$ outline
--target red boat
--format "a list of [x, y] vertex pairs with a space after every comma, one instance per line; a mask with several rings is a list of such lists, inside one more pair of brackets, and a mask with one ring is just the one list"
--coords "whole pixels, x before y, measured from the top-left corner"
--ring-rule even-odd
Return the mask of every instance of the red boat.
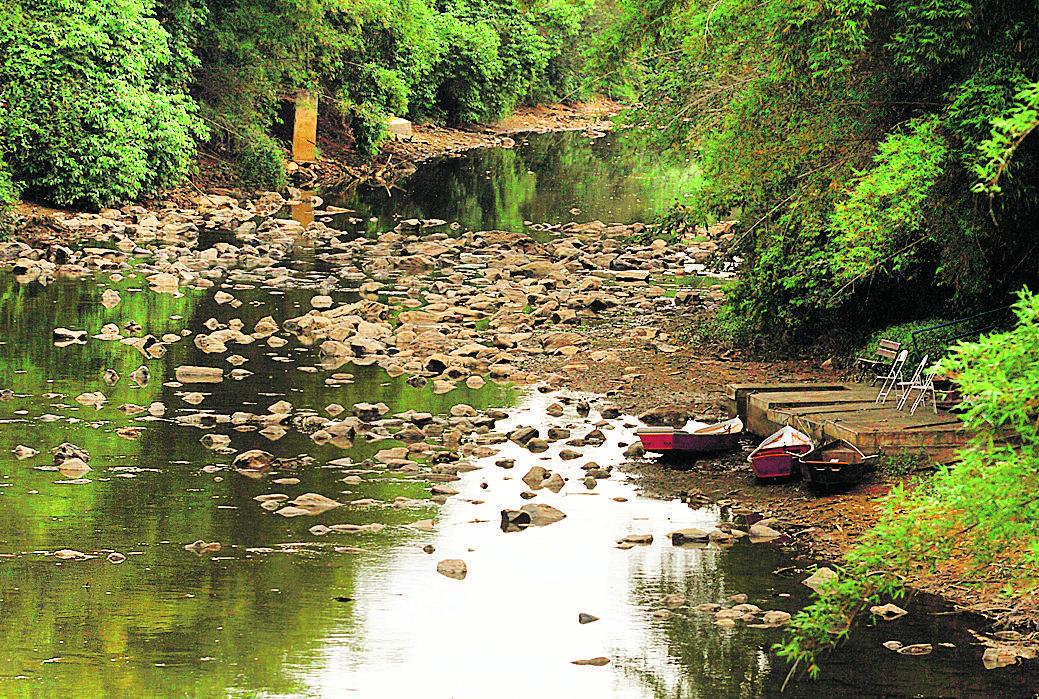
[[785, 426], [763, 441], [749, 456], [755, 476], [759, 480], [770, 480], [800, 476], [798, 457], [810, 451], [813, 446], [811, 438], [790, 426]]
[[666, 454], [679, 452], [686, 454], [713, 453], [732, 449], [737, 446], [739, 437], [743, 433], [744, 425], [738, 417], [724, 422], [709, 424], [691, 421], [679, 430], [668, 427], [659, 428], [651, 427], [640, 429], [637, 434], [646, 450]]

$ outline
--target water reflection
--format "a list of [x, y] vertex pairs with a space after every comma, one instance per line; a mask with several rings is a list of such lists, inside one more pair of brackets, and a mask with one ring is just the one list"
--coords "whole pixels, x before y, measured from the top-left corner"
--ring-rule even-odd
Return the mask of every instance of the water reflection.
[[668, 210], [676, 201], [685, 201], [699, 173], [687, 160], [674, 161], [642, 149], [637, 140], [623, 133], [592, 140], [578, 131], [569, 133], [531, 134], [521, 139], [515, 149], [490, 149], [473, 151], [462, 157], [442, 159], [424, 166], [392, 192], [380, 187], [363, 188], [356, 192], [324, 193], [326, 202], [353, 209], [362, 217], [378, 216], [381, 228], [391, 227], [393, 218], [437, 218], [457, 222], [473, 230], [523, 230], [523, 222], [556, 223], [597, 220], [621, 223], [649, 221]]

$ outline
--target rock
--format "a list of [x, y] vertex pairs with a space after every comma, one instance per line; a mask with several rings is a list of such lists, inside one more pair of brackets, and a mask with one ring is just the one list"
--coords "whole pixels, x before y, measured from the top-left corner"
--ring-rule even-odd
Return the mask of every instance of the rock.
[[112, 309], [120, 303], [121, 298], [117, 290], [111, 289], [106, 289], [101, 296], [101, 305], [108, 309]]
[[907, 611], [891, 603], [878, 606], [873, 606], [870, 608], [870, 612], [886, 621], [892, 621], [908, 614]]
[[11, 451], [18, 460], [22, 460], [34, 457], [39, 453], [38, 450], [19, 444]]
[[671, 532], [668, 536], [671, 538], [672, 544], [677, 546], [689, 543], [705, 543], [709, 541], [709, 532], [696, 528], [687, 528]]
[[882, 646], [889, 650], [893, 651], [897, 651], [903, 647], [903, 645], [900, 641], [894, 640], [890, 640], [883, 643], [882, 642]]
[[547, 414], [554, 417], [560, 417], [563, 413], [563, 406], [558, 403], [553, 403], [545, 408]]
[[512, 469], [515, 465], [515, 460], [510, 458], [503, 458], [496, 461], [495, 464], [497, 466], [504, 469]]
[[638, 416], [639, 420], [648, 425], [659, 426], [668, 426], [676, 428], [682, 427], [689, 419], [689, 411], [687, 407], [669, 404], [655, 407], [645, 412]]
[[253, 449], [241, 453], [236, 456], [232, 463], [232, 467], [239, 470], [260, 471], [267, 469], [274, 463], [275, 457], [271, 453], [257, 449]]
[[777, 610], [771, 610], [765, 612], [762, 619], [762, 624], [772, 627], [776, 627], [784, 625], [789, 622], [791, 616], [788, 612]]
[[530, 526], [545, 526], [562, 520], [566, 515], [559, 510], [548, 505], [531, 503], [523, 506], [518, 510], [502, 510], [500, 528], [505, 532], [513, 532], [520, 531]]
[[508, 434], [508, 439], [513, 442], [522, 446], [526, 446], [529, 441], [539, 436], [538, 430], [532, 427], [519, 427]]
[[592, 623], [599, 620], [599, 617], [586, 613], [579, 613], [578, 618], [579, 624], [585, 624]]
[[619, 541], [636, 544], [650, 544], [653, 542], [654, 538], [653, 534], [649, 533], [634, 533], [626, 535]]
[[542, 453], [548, 450], [550, 445], [547, 441], [539, 438], [533, 438], [528, 441], [525, 446], [531, 453]]
[[75, 343], [85, 344], [87, 336], [87, 331], [83, 330], [75, 330], [59, 327], [52, 330], [52, 339], [54, 344], [59, 345], [65, 345]]
[[467, 567], [464, 561], [457, 559], [445, 559], [438, 562], [436, 569], [438, 573], [447, 577], [458, 580], [464, 579], [467, 574]]
[[316, 515], [341, 506], [343, 504], [320, 494], [314, 493], [305, 493], [291, 501], [295, 507], [303, 510], [310, 515]]
[[220, 551], [222, 547], [219, 542], [206, 542], [200, 539], [190, 544], [185, 545], [183, 549], [192, 551], [199, 555], [207, 553], [212, 553]]
[[67, 478], [80, 478], [91, 470], [88, 464], [77, 457], [73, 457], [62, 461], [57, 467], [58, 471]]
[[330, 296], [324, 295], [318, 295], [311, 298], [310, 303], [313, 308], [321, 310], [331, 308], [333, 304], [333, 300]]
[[600, 415], [605, 419], [613, 419], [618, 418], [621, 414], [621, 409], [614, 405], [605, 405], [600, 408]]
[[231, 441], [231, 438], [225, 435], [210, 433], [199, 439], [200, 443], [205, 447], [209, 449], [220, 449], [228, 447]]
[[176, 381], [183, 383], [220, 383], [223, 379], [223, 369], [219, 367], [208, 367], [186, 365], [175, 368]]
[[521, 506], [520, 511], [527, 513], [530, 518], [530, 524], [534, 526], [546, 526], [560, 521], [566, 517], [564, 513], [556, 508], [546, 504], [539, 504], [531, 503]]
[[540, 466], [534, 466], [520, 479], [531, 488], [536, 489], [540, 488], [542, 484], [549, 475], [549, 472], [544, 468]]
[[54, 464], [59, 465], [67, 460], [75, 458], [87, 463], [90, 461], [90, 455], [86, 450], [71, 443], [65, 442], [52, 450]]
[[83, 392], [74, 399], [83, 406], [92, 406], [98, 409], [108, 400], [102, 392]]
[[557, 473], [554, 473], [541, 483], [541, 487], [549, 490], [552, 492], [557, 493], [561, 491], [565, 484], [565, 482], [561, 475]]
[[622, 455], [626, 458], [632, 459], [639, 458], [645, 455], [646, 451], [642, 443], [637, 441], [628, 446], [623, 452]]
[[594, 657], [596, 658], [582, 659], [571, 661], [572, 664], [582, 666], [604, 666], [610, 663], [609, 658], [603, 657]]
[[778, 538], [783, 535], [776, 530], [766, 525], [760, 524], [752, 524], [748, 532], [752, 542], [754, 541], [762, 542]]
[[899, 647], [896, 652], [903, 655], [918, 656], [927, 655], [933, 652], [933, 646], [928, 643], [920, 643]]
[[664, 597], [661, 603], [667, 608], [672, 610], [677, 609], [687, 604], [687, 598], [683, 595], [679, 593], [674, 593]]
[[811, 576], [803, 581], [803, 584], [807, 586], [815, 592], [819, 593], [823, 585], [829, 581], [838, 579], [838, 574], [827, 567], [820, 567]]
[[113, 564], [119, 564], [123, 563], [126, 559], [125, 555], [119, 552], [110, 552], [106, 557], [107, 561]]
[[78, 561], [87, 560], [94, 557], [77, 550], [67, 549], [56, 550], [52, 555], [56, 558], [64, 561], [73, 560]]

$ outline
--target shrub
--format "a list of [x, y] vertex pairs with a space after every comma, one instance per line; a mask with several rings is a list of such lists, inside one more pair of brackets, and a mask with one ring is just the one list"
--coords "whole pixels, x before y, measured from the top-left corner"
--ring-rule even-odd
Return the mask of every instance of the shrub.
[[85, 4], [62, 0], [43, 0], [32, 5], [17, 5], [0, 18], [0, 98], [8, 104], [0, 127], [0, 150], [4, 151], [15, 180], [24, 183], [27, 194], [58, 205], [102, 207], [133, 199], [179, 181], [189, 170], [195, 139], [206, 132], [196, 116], [196, 106], [188, 96], [167, 91], [156, 77], [171, 60], [166, 31], [147, 12], [147, 4], [128, 0], [102, 0]]
[[275, 139], [258, 129], [253, 129], [246, 136], [235, 140], [232, 146], [235, 158], [239, 183], [245, 187], [255, 189], [282, 189], [286, 183], [283, 150]]
[[8, 232], [12, 216], [12, 205], [17, 196], [17, 191], [11, 178], [4, 160], [0, 157], [0, 238], [5, 238]]

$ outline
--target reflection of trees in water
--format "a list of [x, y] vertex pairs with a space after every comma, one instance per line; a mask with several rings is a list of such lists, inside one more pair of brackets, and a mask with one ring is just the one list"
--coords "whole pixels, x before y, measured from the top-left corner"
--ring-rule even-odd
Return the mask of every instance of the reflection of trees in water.
[[[459, 222], [472, 229], [523, 230], [523, 221], [556, 222], [597, 219], [627, 223], [654, 218], [686, 193], [698, 173], [685, 161], [672, 161], [627, 139], [625, 132], [594, 141], [577, 132], [519, 135], [516, 149], [483, 149], [470, 152], [461, 157], [441, 160], [424, 165], [402, 185], [405, 191], [389, 195], [383, 190], [370, 189], [340, 198], [331, 195], [330, 201], [357, 209], [364, 215], [439, 218]], [[573, 206], [582, 209], [580, 214], [569, 213]]]
[[[282, 394], [295, 405], [320, 411], [331, 402], [385, 401], [396, 412], [409, 409], [442, 413], [461, 400], [477, 406], [508, 403], [513, 391], [492, 385], [481, 393], [462, 388], [441, 397], [390, 378], [378, 367], [343, 367], [355, 374], [355, 383], [333, 389], [324, 385], [325, 373], [305, 374], [296, 367], [316, 362], [316, 350], [277, 352], [298, 361], [278, 364], [265, 356], [274, 352], [261, 343], [229, 349], [249, 357], [249, 379], [180, 389], [161, 385], [180, 363], [225, 366], [226, 355], [204, 355], [187, 339], [172, 345], [165, 359], [146, 362], [135, 349], [112, 341], [53, 348], [50, 329], [60, 325], [96, 333], [104, 323], [134, 320], [156, 335], [200, 326], [206, 318], [241, 318], [248, 327], [267, 313], [280, 320], [298, 314], [313, 292], [294, 290], [275, 297], [262, 290], [234, 290], [245, 305], [238, 309], [216, 305], [209, 293], [184, 289], [184, 297], [127, 291], [141, 279], [97, 286], [92, 279], [18, 287], [9, 276], [0, 291], [1, 365], [7, 388], [33, 396], [2, 403], [6, 418], [24, 407], [33, 421], [0, 430], [0, 450], [24, 443], [41, 450], [37, 458], [8, 467], [12, 484], [0, 509], [0, 534], [5, 552], [74, 548], [89, 552], [109, 548], [132, 554], [121, 566], [98, 560], [62, 563], [39, 555], [26, 555], [0, 564], [0, 596], [7, 653], [0, 661], [0, 676], [32, 675], [30, 694], [93, 696], [102, 694], [221, 696], [231, 691], [295, 694], [303, 689], [291, 669], [321, 656], [322, 639], [333, 633], [354, 635], [350, 606], [332, 601], [337, 596], [349, 597], [369, 555], [246, 553], [246, 547], [315, 540], [305, 531], [317, 518], [287, 520], [262, 511], [252, 497], [278, 489], [224, 470], [214, 476], [201, 472], [203, 464], [226, 464], [233, 458], [206, 450], [197, 441], [205, 431], [168, 421], [139, 422], [116, 409], [124, 403], [165, 402], [169, 417], [193, 409], [176, 392], [195, 389], [209, 394], [199, 409], [224, 414], [239, 410], [262, 413], [275, 399], [257, 393]], [[345, 496], [340, 470], [320, 467], [346, 455], [358, 462], [394, 442], [375, 444], [360, 440], [351, 450], [317, 446], [295, 431], [276, 442], [221, 426], [213, 430], [231, 435], [235, 449], [262, 447], [282, 457], [310, 454], [317, 460], [303, 475], [306, 489], [345, 499], [423, 497], [429, 484], [394, 474], [368, 479]], [[70, 440], [92, 453], [90, 483], [58, 485], [59, 473], [34, 471], [31, 465], [50, 462], [47, 449]], [[430, 515], [428, 510], [340, 508], [321, 518], [321, 523], [406, 523]], [[377, 536], [332, 535], [318, 543], [325, 546], [358, 544], [375, 552], [393, 548], [406, 534], [390, 529]], [[228, 561], [198, 558], [182, 546], [198, 538], [223, 543]], [[100, 412], [71, 403], [80, 392], [102, 390], [110, 400]], [[143, 362], [153, 371], [149, 386], [137, 389], [126, 377]], [[118, 287], [124, 300], [112, 310], [98, 303], [104, 286]], [[147, 427], [136, 442], [114, 435], [116, 428], [135, 424]], [[112, 388], [99, 381], [104, 368], [113, 367], [124, 377]], [[82, 422], [36, 420], [44, 411], [79, 418]], [[157, 468], [122, 479], [113, 467]], [[18, 695], [20, 680], [0, 683], [4, 696]], [[40, 396], [46, 389], [66, 396], [49, 402]], [[40, 665], [42, 659], [61, 656], [64, 661]]]
[[663, 608], [661, 601], [665, 596], [676, 593], [686, 596], [688, 605], [666, 620], [651, 619], [649, 623], [658, 629], [664, 643], [661, 657], [629, 658], [621, 662], [624, 672], [637, 680], [655, 697], [675, 698], [752, 697], [761, 695], [772, 669], [761, 634], [739, 628], [728, 630], [715, 627], [713, 615], [694, 611], [697, 605], [710, 602], [722, 602], [730, 595], [742, 592], [751, 594], [751, 602], [768, 585], [763, 579], [771, 569], [766, 561], [752, 560], [735, 549], [726, 551], [712, 548], [660, 548], [659, 558], [633, 568], [630, 574], [632, 604], [644, 610], [647, 616], [654, 610]]

